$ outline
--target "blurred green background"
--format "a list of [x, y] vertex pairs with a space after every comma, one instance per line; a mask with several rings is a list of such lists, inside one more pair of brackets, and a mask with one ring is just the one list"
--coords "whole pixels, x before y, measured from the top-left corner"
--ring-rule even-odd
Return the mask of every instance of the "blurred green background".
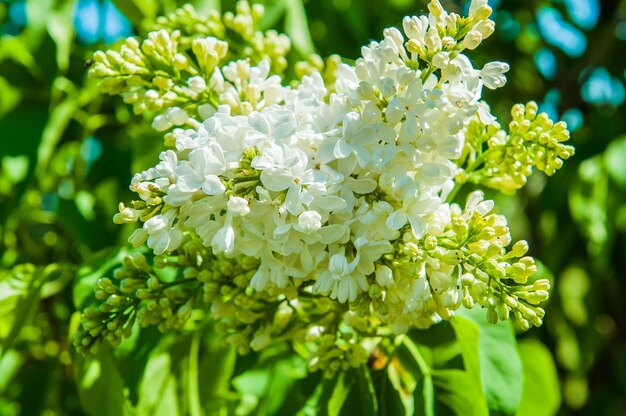
[[[72, 321], [77, 321], [71, 294], [76, 281], [92, 272], [117, 247], [123, 246], [132, 228], [117, 226], [110, 221], [119, 201], [131, 200], [128, 184], [133, 173], [153, 164], [163, 141], [141, 117], [133, 115], [121, 100], [100, 95], [85, 75], [90, 53], [141, 31], [141, 21], [176, 9], [180, 1], [0, 0], [0, 415], [84, 414], [77, 392], [74, 356], [68, 335]], [[556, 278], [544, 326], [520, 336], [540, 339], [553, 353], [560, 378], [562, 401], [561, 414], [626, 415], [626, 160], [626, 52], [626, 1], [610, 0], [491, 0], [497, 32], [470, 56], [478, 66], [497, 59], [511, 64], [507, 87], [496, 92], [486, 91], [484, 96], [502, 122], [506, 122], [512, 104], [535, 99], [552, 118], [567, 121], [577, 153], [550, 181], [536, 172], [515, 198], [492, 195], [510, 221], [514, 239], [528, 239], [532, 252]], [[400, 25], [402, 16], [426, 12], [426, 1], [408, 0], [266, 0], [265, 26], [289, 32], [308, 33], [285, 18], [285, 10], [303, 4], [308, 17], [311, 40], [322, 57], [335, 53], [356, 59], [360, 46], [380, 37], [385, 26]], [[200, 10], [233, 9], [235, 1], [191, 1]], [[448, 10], [463, 11], [468, 5], [463, 1], [441, 1]]]

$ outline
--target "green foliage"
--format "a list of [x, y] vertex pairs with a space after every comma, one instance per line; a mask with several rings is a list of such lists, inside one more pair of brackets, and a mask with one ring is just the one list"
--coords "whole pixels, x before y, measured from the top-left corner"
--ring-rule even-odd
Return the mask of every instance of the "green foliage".
[[[115, 351], [105, 344], [96, 355], [84, 357], [74, 351], [70, 342], [80, 320], [76, 312], [95, 302], [92, 294], [97, 281], [118, 269], [129, 250], [121, 248], [131, 230], [111, 224], [117, 201], [130, 199], [126, 188], [131, 174], [153, 164], [162, 138], [144, 126], [143, 115], [132, 115], [122, 101], [101, 95], [95, 82], [86, 79], [83, 66], [97, 46], [77, 44], [72, 16], [78, 1], [26, 1], [27, 24], [22, 30], [7, 34], [10, 2], [0, 2], [0, 231], [0, 414], [91, 414], [96, 415], [149, 414], [330, 414], [507, 414], [528, 415], [574, 414], [621, 414], [626, 408], [623, 391], [626, 375], [618, 364], [626, 360], [620, 328], [623, 323], [624, 264], [626, 224], [626, 148], [624, 106], [584, 102], [579, 93], [591, 66], [604, 66], [623, 80], [623, 60], [613, 58], [620, 45], [615, 34], [625, 2], [604, 2], [599, 24], [585, 32], [590, 46], [581, 58], [573, 59], [543, 40], [536, 28], [534, 2], [501, 2], [496, 19], [500, 30], [477, 61], [498, 60], [514, 62], [506, 97], [493, 98], [493, 110], [507, 123], [506, 109], [513, 103], [546, 96], [554, 82], [543, 77], [534, 64], [534, 53], [546, 47], [556, 56], [560, 114], [574, 107], [582, 110], [585, 124], [571, 135], [578, 154], [547, 184], [543, 174], [522, 172], [527, 186], [502, 205], [505, 214], [520, 226], [517, 238], [528, 238], [533, 253], [539, 253], [556, 279], [554, 299], [548, 306], [544, 326], [517, 342], [509, 323], [487, 324], [479, 307], [451, 320], [453, 332], [438, 324], [426, 331], [413, 331], [396, 344], [381, 341], [366, 365], [337, 372], [331, 379], [309, 371], [301, 354], [282, 345], [243, 356], [223, 344], [214, 327], [204, 324], [163, 335], [155, 330], [132, 331]], [[425, 11], [425, 2], [321, 1], [278, 0], [266, 2], [266, 16], [257, 24], [260, 30], [275, 28], [290, 35], [294, 49], [286, 59], [291, 64], [314, 51], [327, 55], [357, 56], [356, 45], [365, 44], [389, 24], [396, 24], [403, 15]], [[178, 1], [135, 0], [114, 2], [140, 34], [173, 24], [155, 18], [175, 11]], [[200, 14], [210, 9], [234, 10], [234, 1], [194, 1]], [[483, 175], [493, 178], [499, 167], [494, 161], [489, 169], [471, 171], [467, 181], [484, 183]], [[197, 58], [189, 43], [180, 48], [194, 63]], [[566, 14], [565, 2], [542, 2]], [[298, 72], [298, 67], [282, 68], [278, 58], [276, 72]]]

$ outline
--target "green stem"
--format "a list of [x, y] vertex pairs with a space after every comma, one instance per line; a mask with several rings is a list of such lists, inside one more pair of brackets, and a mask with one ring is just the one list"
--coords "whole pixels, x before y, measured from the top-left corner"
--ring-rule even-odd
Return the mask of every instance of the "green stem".
[[183, 284], [195, 282], [197, 283], [198, 282], [197, 278], [193, 277], [195, 278], [187, 278], [179, 280], [178, 280], [164, 284], [160, 287], [162, 290], [165, 289], [175, 286]]
[[429, 62], [428, 66], [428, 70], [422, 74], [421, 78], [422, 82], [426, 82], [426, 81], [429, 77], [435, 71], [435, 67], [431, 64]]
[[189, 357], [188, 380], [188, 390], [189, 412], [190, 416], [202, 416], [199, 389], [198, 364], [198, 360], [201, 335], [201, 331], [197, 330], [192, 337]]
[[434, 387], [431, 368], [428, 365], [421, 354], [416, 344], [406, 335], [401, 335], [401, 341], [415, 360], [424, 378], [423, 397], [424, 395], [424, 406], [425, 416], [435, 416], [434, 407]]

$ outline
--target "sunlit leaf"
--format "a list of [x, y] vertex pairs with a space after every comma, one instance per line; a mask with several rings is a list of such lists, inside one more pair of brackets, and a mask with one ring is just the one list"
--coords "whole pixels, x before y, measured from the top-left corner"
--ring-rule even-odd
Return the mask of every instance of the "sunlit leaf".
[[285, 0], [286, 11], [285, 20], [285, 32], [290, 36], [295, 50], [302, 56], [306, 56], [314, 52], [315, 50], [309, 29], [308, 21], [302, 0]]
[[172, 364], [170, 355], [163, 350], [152, 355], [147, 362], [142, 380], [140, 386], [139, 402], [137, 406], [137, 416], [148, 416], [158, 414], [170, 415], [174, 416], [179, 414], [178, 409], [177, 381], [172, 372]]
[[124, 383], [117, 369], [109, 348], [100, 348], [98, 355], [83, 358], [82, 356], [77, 356], [75, 365], [79, 398], [83, 407], [88, 414], [95, 416], [99, 416], [122, 415], [126, 414], [125, 409]]
[[555, 364], [551, 354], [547, 347], [537, 340], [531, 339], [525, 339], [519, 343], [519, 351], [522, 361], [524, 378], [523, 391], [520, 407], [517, 412], [517, 416], [550, 416], [556, 414], [560, 406], [561, 398], [558, 377]]
[[[488, 323], [483, 310], [477, 308], [470, 310], [463, 309], [459, 315], [453, 318], [452, 323], [459, 339], [466, 369], [471, 373], [477, 371], [475, 367], [479, 365], [483, 391], [491, 414], [514, 414], [518, 407], [521, 399], [523, 378], [521, 362], [517, 349], [517, 345], [513, 329], [510, 321], [500, 322], [495, 325]], [[470, 361], [472, 366], [468, 369], [466, 359], [468, 348], [474, 357], [475, 348], [478, 348], [478, 362]], [[472, 324], [479, 330], [469, 329]]]
[[447, 369], [445, 370], [438, 370], [433, 372], [434, 383], [437, 390], [437, 400], [442, 402], [457, 414], [462, 415], [489, 415], [479, 383], [478, 385], [474, 376], [467, 371], [455, 369]]
[[0, 272], [0, 323], [0, 354], [4, 351], [8, 350], [18, 336], [22, 327], [30, 321], [36, 310], [40, 297], [40, 290], [44, 276], [41, 270], [35, 268], [34, 266], [28, 264], [17, 266], [10, 271]]
[[201, 391], [201, 403], [207, 414], [216, 414], [223, 408], [228, 397], [230, 382], [234, 369], [236, 358], [236, 353], [233, 348], [221, 346], [221, 340], [213, 330], [209, 330], [204, 337], [204, 341], [198, 368], [199, 380], [199, 384]]

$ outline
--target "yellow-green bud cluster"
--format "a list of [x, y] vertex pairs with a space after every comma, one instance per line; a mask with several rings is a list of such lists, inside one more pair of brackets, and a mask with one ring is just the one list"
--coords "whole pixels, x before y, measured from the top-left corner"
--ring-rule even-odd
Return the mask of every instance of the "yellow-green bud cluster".
[[143, 327], [156, 324], [162, 332], [181, 328], [190, 317], [199, 289], [198, 281], [188, 279], [179, 279], [167, 282], [160, 279], [142, 254], [136, 253], [125, 257], [122, 267], [115, 270], [113, 274], [114, 280], [107, 277], [100, 278], [96, 283], [95, 296], [99, 304], [90, 306], [84, 311], [81, 321], [81, 327], [74, 335], [74, 344], [81, 353], [95, 352], [103, 339], [113, 345], [117, 345], [131, 334], [136, 321]]
[[[538, 113], [538, 106], [534, 101], [524, 105], [516, 104], [511, 111], [512, 118], [508, 133], [500, 129], [499, 124], [483, 125], [477, 116], [469, 124], [466, 131], [467, 138], [465, 152], [467, 159], [467, 170], [459, 175], [469, 181], [496, 189], [504, 193], [511, 194], [525, 185], [534, 167], [550, 176], [563, 166], [563, 161], [574, 155], [574, 147], [564, 144], [569, 138], [569, 133], [564, 122], [553, 123], [546, 113]], [[488, 146], [483, 150], [483, 144]]]
[[320, 335], [317, 340], [318, 345], [316, 350], [310, 355], [309, 367], [311, 371], [324, 370], [324, 377], [331, 378], [339, 371], [345, 371], [351, 368], [356, 368], [364, 364], [369, 357], [369, 353], [359, 342], [354, 339], [353, 334], [349, 333], [341, 333], [338, 335], [334, 333]]
[[481, 193], [473, 193], [468, 200], [468, 205], [462, 213], [457, 205], [452, 206], [451, 220], [440, 233], [428, 234], [418, 240], [405, 237], [397, 242], [392, 253], [385, 257], [386, 265], [378, 266], [375, 275], [370, 277], [370, 290], [350, 305], [351, 310], [367, 320], [372, 328], [384, 328], [381, 322], [390, 326], [391, 330], [396, 333], [404, 332], [411, 326], [426, 328], [441, 319], [449, 320], [460, 307], [473, 308], [476, 304], [486, 309], [489, 322], [508, 319], [512, 315], [520, 328], [528, 329], [530, 325], [540, 326], [545, 311], [536, 305], [547, 300], [549, 296], [549, 282], [544, 279], [529, 283], [537, 271], [534, 258], [526, 256], [528, 245], [525, 241], [518, 241], [507, 251], [512, 239], [504, 217], [491, 212], [493, 208], [491, 201], [482, 201]]
[[[228, 104], [234, 113], [250, 113], [262, 99], [262, 92], [248, 86], [246, 81], [251, 65], [267, 62], [271, 73], [282, 73], [287, 64], [285, 57], [291, 47], [287, 37], [274, 31], [262, 32], [255, 29], [263, 12], [262, 6], [257, 5], [250, 7], [246, 1], [237, 3], [237, 14], [225, 13], [223, 17], [213, 12], [202, 19], [189, 4], [168, 17], [159, 18], [144, 39], [128, 38], [118, 50], [98, 51], [93, 55], [89, 76], [97, 81], [100, 91], [107, 94], [122, 96], [125, 102], [132, 105], [135, 114], [146, 114], [154, 118], [153, 127], [159, 131], [165, 131], [177, 126], [196, 125], [194, 118], [205, 119], [221, 104]], [[231, 61], [235, 65], [236, 81], [221, 73], [222, 67]], [[233, 83], [239, 97], [233, 100], [232, 94], [223, 94], [226, 89], [224, 78]]]
[[236, 13], [227, 12], [221, 17], [218, 12], [212, 11], [206, 16], [200, 16], [192, 6], [188, 4], [166, 16], [158, 18], [154, 24], [149, 26], [151, 30], [164, 29], [169, 31], [180, 30], [183, 38], [183, 43], [198, 37], [213, 37], [224, 40], [231, 46], [231, 59], [238, 59], [249, 58], [256, 62], [265, 59], [271, 63], [272, 73], [281, 74], [287, 66], [286, 56], [291, 48], [291, 44], [288, 37], [273, 30], [262, 32], [258, 29], [258, 24], [264, 13], [264, 7], [260, 4], [251, 5], [246, 1], [238, 1], [236, 7]]
[[[342, 58], [338, 55], [331, 55], [325, 59], [316, 54], [312, 54], [304, 61], [297, 62], [294, 67], [296, 76], [299, 80], [305, 76], [309, 76], [315, 73], [321, 74], [325, 84], [332, 87], [335, 83], [336, 79], [336, 72], [342, 63]], [[333, 88], [330, 88], [330, 92], [332, 92]]]

